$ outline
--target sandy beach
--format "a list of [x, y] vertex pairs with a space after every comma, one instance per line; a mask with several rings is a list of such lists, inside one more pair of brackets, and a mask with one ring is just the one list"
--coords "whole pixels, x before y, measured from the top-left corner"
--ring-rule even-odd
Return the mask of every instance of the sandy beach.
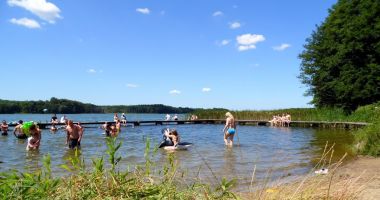
[[298, 179], [295, 182], [277, 185], [272, 187], [266, 188], [255, 193], [251, 193], [239, 194], [242, 199], [328, 199], [348, 199], [371, 200], [376, 200], [380, 199], [380, 158], [358, 156], [353, 160], [344, 162], [335, 168], [333, 164], [327, 174], [321, 175], [312, 173]]

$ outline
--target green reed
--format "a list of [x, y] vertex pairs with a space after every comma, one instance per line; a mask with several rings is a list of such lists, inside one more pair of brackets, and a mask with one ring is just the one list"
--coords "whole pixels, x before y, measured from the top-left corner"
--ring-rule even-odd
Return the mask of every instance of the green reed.
[[[349, 114], [345, 113], [344, 109], [336, 108], [295, 108], [272, 110], [263, 110], [259, 111], [255, 110], [229, 111], [234, 115], [236, 119], [241, 120], [262, 120], [266, 121], [272, 119], [274, 115], [290, 114], [292, 121], [336, 121], [359, 122], [372, 122], [380, 117], [380, 101], [378, 103], [360, 107], [355, 111]], [[226, 111], [214, 110], [198, 110], [190, 114], [196, 114], [199, 119], [225, 119], [225, 115]]]

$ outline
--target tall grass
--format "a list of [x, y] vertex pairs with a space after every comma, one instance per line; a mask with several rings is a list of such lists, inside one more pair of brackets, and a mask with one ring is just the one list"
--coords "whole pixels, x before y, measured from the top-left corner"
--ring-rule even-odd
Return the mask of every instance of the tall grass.
[[[271, 120], [274, 115], [281, 115], [287, 113], [291, 115], [293, 121], [336, 121], [359, 122], [371, 122], [376, 120], [380, 118], [380, 102], [377, 103], [360, 107], [357, 110], [350, 114], [345, 113], [343, 109], [337, 108], [292, 108], [288, 109], [268, 110], [257, 111], [255, 110], [231, 111], [236, 119], [243, 120], [265, 120], [263, 121]], [[214, 110], [198, 110], [191, 114], [197, 115], [199, 119], [225, 119], [225, 115], [226, 111]]]

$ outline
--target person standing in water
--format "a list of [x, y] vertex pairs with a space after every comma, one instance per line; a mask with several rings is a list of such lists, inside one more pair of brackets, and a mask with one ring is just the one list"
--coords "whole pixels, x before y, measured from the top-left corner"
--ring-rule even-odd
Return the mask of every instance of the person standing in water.
[[81, 141], [81, 137], [83, 133], [80, 133], [84, 130], [79, 127], [79, 126], [74, 124], [72, 120], [68, 120], [68, 124], [66, 128], [67, 133], [66, 144], [68, 144], [70, 149], [75, 149], [73, 148], [78, 147], [78, 141]]
[[31, 137], [28, 138], [28, 141], [26, 149], [29, 150], [38, 150], [40, 145], [41, 137], [41, 131], [38, 127], [38, 126], [34, 124], [30, 126], [29, 130]]
[[8, 135], [8, 125], [6, 121], [4, 120], [3, 119], [1, 126], [1, 131], [2, 133], [1, 134], [5, 136]]
[[27, 135], [23, 132], [22, 128], [23, 122], [22, 120], [19, 120], [13, 131], [13, 135], [14, 134], [16, 138], [21, 139], [27, 139]]
[[226, 118], [226, 123], [223, 129], [224, 135], [224, 139], [225, 145], [233, 146], [233, 139], [236, 132], [236, 125], [235, 120], [233, 116], [230, 112], [228, 112], [224, 115], [228, 118]]

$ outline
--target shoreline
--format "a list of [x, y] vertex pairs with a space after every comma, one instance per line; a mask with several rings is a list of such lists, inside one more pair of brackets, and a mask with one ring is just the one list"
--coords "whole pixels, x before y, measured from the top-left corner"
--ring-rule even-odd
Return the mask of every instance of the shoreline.
[[325, 175], [319, 175], [312, 173], [310, 173], [298, 178], [294, 182], [275, 185], [271, 187], [265, 188], [259, 191], [251, 193], [239, 193], [242, 199], [320, 199], [324, 198], [337, 199], [352, 199], [371, 200], [380, 199], [380, 158], [364, 156], [356, 156], [353, 160], [345, 161], [337, 165], [334, 164], [330, 166], [329, 172]]

